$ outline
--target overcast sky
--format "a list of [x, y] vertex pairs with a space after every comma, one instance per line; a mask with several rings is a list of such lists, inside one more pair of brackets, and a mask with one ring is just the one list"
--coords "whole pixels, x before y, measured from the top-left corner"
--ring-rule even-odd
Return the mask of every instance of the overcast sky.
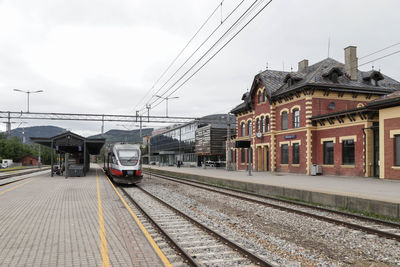
[[[26, 111], [26, 94], [14, 92], [13, 87], [25, 90], [45, 90], [30, 97], [30, 111], [43, 112], [133, 114], [144, 106], [148, 97], [137, 106], [170, 63], [220, 2], [213, 0], [165, 1], [49, 0], [0, 0], [0, 111]], [[312, 65], [328, 56], [328, 41], [330, 37], [330, 57], [344, 63], [344, 47], [355, 44], [359, 58], [400, 41], [400, 0], [367, 1], [273, 0], [271, 4], [208, 64], [196, 75], [173, 95], [180, 97], [169, 101], [169, 115], [198, 117], [215, 113], [225, 113], [241, 102], [241, 96], [251, 85], [254, 75], [266, 68], [280, 70], [297, 70], [297, 62], [307, 58]], [[171, 69], [154, 88], [158, 89], [183, 62], [241, 0], [225, 0], [222, 6], [216, 13]], [[42, 125], [53, 125], [63, 127], [84, 135], [100, 133], [100, 123], [44, 121], [29, 121], [25, 126]], [[392, 78], [400, 80], [400, 53], [364, 66], [360, 70], [369, 70], [373, 66]], [[233, 22], [253, 1], [245, 0], [230, 19], [226, 20], [207, 45], [203, 46], [200, 52], [204, 52]], [[399, 45], [359, 62], [360, 64], [400, 49]], [[150, 115], [165, 115], [165, 102], [151, 110]], [[106, 122], [105, 130], [124, 127]], [[188, 62], [193, 63], [202, 53]], [[0, 130], [5, 130], [5, 125], [1, 124]]]

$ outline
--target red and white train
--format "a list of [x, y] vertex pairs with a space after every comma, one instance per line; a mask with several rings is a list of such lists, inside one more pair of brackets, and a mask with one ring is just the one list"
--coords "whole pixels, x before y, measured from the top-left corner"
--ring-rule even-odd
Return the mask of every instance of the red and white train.
[[123, 143], [115, 143], [109, 149], [104, 156], [104, 170], [107, 174], [114, 182], [126, 184], [135, 184], [141, 182], [143, 177], [142, 172], [142, 167], [140, 146], [139, 145]]

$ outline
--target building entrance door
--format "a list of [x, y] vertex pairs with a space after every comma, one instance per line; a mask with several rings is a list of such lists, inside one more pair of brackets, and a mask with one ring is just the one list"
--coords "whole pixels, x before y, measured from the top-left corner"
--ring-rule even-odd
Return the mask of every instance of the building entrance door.
[[265, 155], [266, 159], [266, 171], [270, 171], [270, 166], [269, 168], [270, 163], [269, 152], [269, 146], [267, 146], [265, 151], [266, 151]]
[[263, 171], [263, 164], [262, 164], [263, 162], [262, 147], [258, 147], [257, 150], [257, 170], [259, 171]]

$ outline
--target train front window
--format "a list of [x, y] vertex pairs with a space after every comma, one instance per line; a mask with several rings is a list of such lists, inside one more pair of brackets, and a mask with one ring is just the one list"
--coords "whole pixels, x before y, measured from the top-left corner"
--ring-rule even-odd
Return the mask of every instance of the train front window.
[[137, 150], [119, 150], [118, 152], [118, 156], [122, 165], [136, 165], [138, 161], [139, 155], [139, 151]]

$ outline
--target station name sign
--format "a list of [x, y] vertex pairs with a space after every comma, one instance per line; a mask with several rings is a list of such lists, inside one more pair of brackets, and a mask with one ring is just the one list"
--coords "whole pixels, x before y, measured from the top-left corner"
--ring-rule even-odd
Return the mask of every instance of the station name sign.
[[296, 135], [285, 135], [284, 138], [285, 140], [290, 139], [295, 139], [296, 137]]
[[241, 141], [235, 141], [234, 146], [234, 148], [249, 148], [250, 146], [250, 141], [246, 141], [245, 140]]

